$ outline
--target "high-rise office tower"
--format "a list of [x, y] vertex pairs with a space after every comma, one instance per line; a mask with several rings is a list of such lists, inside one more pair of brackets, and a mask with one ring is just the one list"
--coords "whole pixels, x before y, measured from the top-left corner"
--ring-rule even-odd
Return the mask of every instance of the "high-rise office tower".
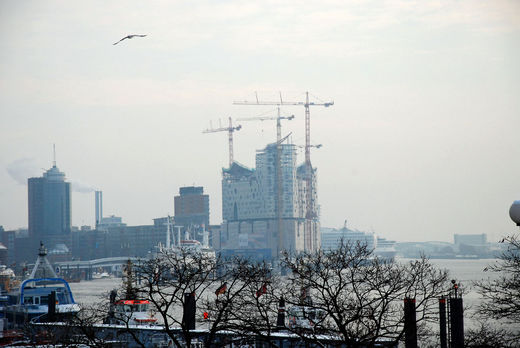
[[36, 246], [41, 241], [51, 249], [60, 244], [64, 244], [70, 248], [71, 238], [71, 198], [70, 183], [65, 181], [65, 174], [56, 167], [55, 160], [52, 167], [44, 173], [42, 177], [28, 178], [28, 210], [29, 236]]
[[189, 186], [187, 187], [181, 187], [179, 190], [179, 195], [174, 197], [174, 217], [175, 225], [179, 226], [183, 226], [183, 231], [189, 231], [191, 235], [191, 238], [201, 240], [203, 227], [209, 228], [209, 195], [203, 193], [203, 187]]

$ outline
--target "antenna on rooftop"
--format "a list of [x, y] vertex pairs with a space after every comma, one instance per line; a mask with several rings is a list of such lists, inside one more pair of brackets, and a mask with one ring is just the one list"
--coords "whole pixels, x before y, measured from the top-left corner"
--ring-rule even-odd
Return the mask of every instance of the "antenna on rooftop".
[[55, 144], [53, 144], [53, 167], [56, 167], [56, 157]]

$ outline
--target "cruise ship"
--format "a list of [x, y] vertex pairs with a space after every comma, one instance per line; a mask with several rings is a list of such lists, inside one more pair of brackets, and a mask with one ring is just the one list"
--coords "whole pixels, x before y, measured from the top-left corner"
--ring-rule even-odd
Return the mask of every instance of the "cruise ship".
[[374, 256], [380, 257], [386, 259], [393, 260], [397, 252], [395, 248], [396, 242], [379, 236], [372, 232], [366, 232], [355, 229], [347, 228], [345, 221], [344, 227], [338, 229], [322, 227], [321, 232], [322, 250], [331, 250], [337, 248], [337, 247], [342, 239], [345, 243], [366, 245], [368, 249], [373, 251]]

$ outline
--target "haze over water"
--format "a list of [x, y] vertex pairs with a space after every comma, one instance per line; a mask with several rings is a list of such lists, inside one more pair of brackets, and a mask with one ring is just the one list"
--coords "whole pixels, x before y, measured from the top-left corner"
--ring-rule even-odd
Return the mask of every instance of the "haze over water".
[[[480, 300], [480, 296], [473, 290], [472, 282], [495, 276], [493, 272], [483, 272], [484, 268], [497, 260], [495, 259], [461, 260], [447, 259], [434, 259], [430, 262], [439, 269], [445, 269], [449, 270], [451, 279], [454, 279], [461, 283], [461, 288], [463, 292], [464, 306], [466, 310], [465, 319], [465, 324], [467, 328], [477, 323], [472, 318], [471, 314], [472, 308], [478, 304]], [[108, 299], [108, 293], [113, 289], [121, 289], [122, 283], [122, 278], [111, 278], [107, 279], [98, 279], [90, 281], [83, 281], [79, 283], [70, 283], [76, 302], [89, 306]], [[413, 259], [397, 259], [398, 262], [408, 262]]]

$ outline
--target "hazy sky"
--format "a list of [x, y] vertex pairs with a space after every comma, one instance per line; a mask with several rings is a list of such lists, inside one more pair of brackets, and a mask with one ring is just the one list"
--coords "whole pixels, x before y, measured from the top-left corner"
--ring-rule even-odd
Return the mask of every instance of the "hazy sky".
[[[491, 241], [517, 230], [508, 216], [509, 205], [520, 196], [520, 1], [347, 1], [343, 0], [293, 1], [35, 1], [3, 0], [0, 4], [0, 223], [6, 230], [27, 226], [27, 177], [38, 176], [52, 165], [52, 143], [56, 144], [58, 166], [77, 189], [72, 195], [73, 225], [94, 224], [94, 195], [91, 188], [104, 190], [104, 215], [115, 214], [131, 225], [152, 223], [152, 218], [173, 214], [173, 199], [181, 185], [201, 185], [210, 196], [211, 224], [221, 223], [221, 167], [228, 165], [227, 133], [202, 134], [212, 120], [215, 127], [221, 119], [274, 114], [273, 107], [231, 105], [234, 100], [253, 99], [256, 90], [260, 99], [274, 99], [280, 90], [286, 100], [303, 100], [307, 90], [320, 101], [335, 100], [332, 108], [315, 107], [311, 110], [312, 142], [324, 146], [311, 154], [317, 170], [322, 226], [340, 227], [347, 218], [349, 227], [370, 231], [395, 240], [452, 240], [453, 233], [487, 233]], [[244, 128], [235, 134], [235, 160], [253, 167], [255, 151], [275, 139], [275, 121], [241, 122]], [[283, 125], [283, 133], [292, 132], [293, 143], [304, 144], [304, 107], [285, 107], [281, 112], [297, 116]], [[144, 37], [112, 44], [127, 34], [148, 34]]]

